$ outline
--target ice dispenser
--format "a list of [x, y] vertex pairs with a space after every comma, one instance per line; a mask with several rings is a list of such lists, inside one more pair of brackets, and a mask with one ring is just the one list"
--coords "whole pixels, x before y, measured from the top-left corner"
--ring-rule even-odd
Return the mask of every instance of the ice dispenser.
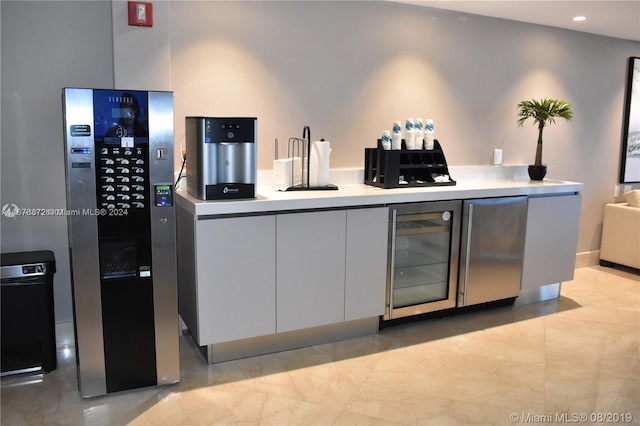
[[256, 198], [256, 137], [257, 119], [246, 117], [186, 117], [187, 190], [194, 197], [205, 200], [248, 198]]

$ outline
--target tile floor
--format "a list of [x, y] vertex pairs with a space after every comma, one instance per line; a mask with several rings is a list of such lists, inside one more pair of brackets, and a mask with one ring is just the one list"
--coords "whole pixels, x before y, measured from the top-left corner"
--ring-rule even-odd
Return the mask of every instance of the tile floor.
[[131, 391], [83, 400], [77, 392], [72, 340], [60, 335], [58, 369], [29, 384], [15, 378], [2, 379], [1, 402], [1, 425], [222, 425], [226, 424], [319, 425], [429, 425], [602, 424], [597, 416], [609, 415], [612, 423], [640, 425], [640, 275], [631, 271], [598, 267], [576, 269], [575, 280], [563, 284], [561, 299], [385, 328], [378, 335], [208, 366], [187, 336], [181, 338], [181, 383], [171, 386]]

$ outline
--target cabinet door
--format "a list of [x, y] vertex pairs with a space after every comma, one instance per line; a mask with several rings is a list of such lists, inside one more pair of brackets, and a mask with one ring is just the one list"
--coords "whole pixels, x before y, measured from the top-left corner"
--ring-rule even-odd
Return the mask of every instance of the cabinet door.
[[375, 316], [384, 315], [387, 265], [388, 228], [388, 207], [356, 209], [347, 211], [346, 267], [345, 308], [345, 321]]
[[284, 214], [277, 216], [277, 332], [282, 332], [341, 322], [344, 318], [346, 210]]
[[198, 342], [203, 345], [230, 341], [275, 333], [275, 216], [255, 216], [247, 217], [201, 220], [197, 222], [197, 275], [199, 337]]
[[541, 286], [572, 280], [574, 275], [580, 213], [581, 195], [567, 195], [565, 196], [554, 196], [529, 198], [528, 203], [527, 225], [525, 247], [525, 253], [521, 285], [521, 290], [533, 290]]

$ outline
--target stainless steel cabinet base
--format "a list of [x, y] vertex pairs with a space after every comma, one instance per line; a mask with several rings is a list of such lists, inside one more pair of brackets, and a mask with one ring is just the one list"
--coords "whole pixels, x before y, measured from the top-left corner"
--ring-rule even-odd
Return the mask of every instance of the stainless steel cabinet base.
[[[209, 364], [273, 353], [328, 343], [377, 334], [379, 327], [379, 316], [372, 317], [292, 331], [221, 343], [199, 346], [200, 351]], [[194, 338], [194, 344], [198, 344]]]

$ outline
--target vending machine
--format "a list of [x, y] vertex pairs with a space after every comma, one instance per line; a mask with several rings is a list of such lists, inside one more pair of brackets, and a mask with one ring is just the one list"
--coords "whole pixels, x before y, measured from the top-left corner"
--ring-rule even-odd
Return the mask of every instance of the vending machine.
[[64, 88], [63, 98], [68, 224], [78, 379], [78, 387], [83, 398], [125, 390], [179, 382], [179, 329], [177, 307], [176, 237], [173, 174], [173, 146], [174, 140], [173, 93], [165, 92]]

